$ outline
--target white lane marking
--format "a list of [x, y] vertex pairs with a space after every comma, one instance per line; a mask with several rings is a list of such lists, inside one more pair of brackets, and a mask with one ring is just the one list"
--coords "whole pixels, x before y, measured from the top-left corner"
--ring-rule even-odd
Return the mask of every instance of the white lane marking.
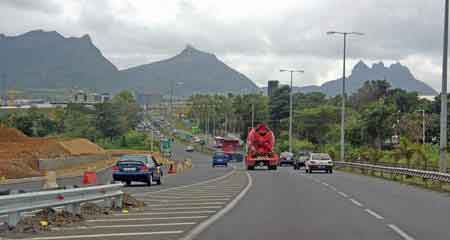
[[190, 205], [194, 206], [205, 205], [223, 205], [226, 203], [224, 202], [211, 202], [207, 203], [175, 203], [157, 204], [151, 204], [147, 207], [159, 207], [180, 206], [186, 206]]
[[201, 195], [197, 195], [187, 194], [181, 195], [183, 194], [172, 195], [168, 195], [164, 194], [166, 195], [152, 196], [150, 197], [153, 198], [161, 198], [180, 199], [188, 199], [207, 198], [228, 198], [233, 196], [229, 194], [223, 195], [206, 195], [208, 194]]
[[231, 199], [222, 197], [221, 198], [217, 197], [209, 197], [197, 198], [193, 197], [193, 198], [188, 197], [184, 198], [171, 198], [173, 197], [167, 198], [154, 198], [153, 197], [145, 199], [145, 201], [160, 201], [165, 200], [173, 202], [178, 202], [199, 201], [227, 201]]
[[62, 228], [55, 227], [51, 229], [57, 231], [66, 230], [85, 230], [94, 229], [115, 228], [121, 228], [142, 227], [148, 227], [169, 226], [181, 226], [190, 225], [194, 225], [198, 222], [179, 222], [175, 223], [164, 223], [144, 224], [138, 224], [118, 225], [103, 225], [87, 226], [67, 227], [60, 227]]
[[211, 217], [207, 219], [195, 227], [184, 237], [180, 240], [192, 240], [216, 221], [234, 208], [238, 203], [247, 193], [249, 191], [253, 184], [252, 178], [248, 172], [245, 172], [247, 176], [248, 182], [246, 187], [228, 204], [226, 206]]
[[384, 219], [384, 217], [369, 209], [365, 209], [365, 211], [376, 218], [382, 220], [380, 219]]
[[333, 190], [333, 191], [337, 191], [337, 188], [331, 185], [329, 185], [329, 188]]
[[120, 233], [102, 234], [98, 234], [78, 235], [74, 235], [54, 236], [53, 237], [47, 236], [43, 237], [25, 238], [27, 240], [49, 240], [66, 239], [70, 239], [91, 238], [102, 238], [104, 239], [110, 237], [131, 236], [141, 236], [154, 235], [175, 234], [180, 234], [184, 232], [180, 230], [181, 231], [169, 231], [149, 232], [145, 232], [125, 233]]
[[220, 199], [204, 199], [186, 200], [180, 200], [162, 199], [148, 199], [143, 202], [147, 203], [158, 202], [177, 203], [190, 203], [205, 202], [207, 203], [212, 201], [226, 203], [221, 201], [227, 201], [231, 199], [227, 198], [222, 198]]
[[149, 208], [149, 210], [154, 211], [171, 210], [188, 210], [205, 209], [219, 209], [222, 207], [220, 206], [208, 206], [204, 207], [178, 207], [172, 208], [174, 207], [157, 208]]
[[414, 238], [410, 236], [405, 232], [395, 225], [393, 224], [388, 224], [388, 227], [395, 231], [398, 234], [404, 239], [407, 240], [414, 240]]
[[363, 203], [361, 203], [356, 200], [352, 198], [349, 199], [349, 200], [356, 205], [360, 207], [364, 206], [361, 204]]
[[348, 197], [348, 195], [344, 193], [339, 191], [338, 194], [346, 198]]
[[230, 176], [236, 172], [236, 171], [233, 167], [233, 170], [232, 170], [226, 174], [212, 179], [209, 179], [205, 181], [199, 182], [192, 184], [175, 187], [171, 188], [163, 189], [155, 191], [151, 191], [143, 193], [138, 193], [132, 195], [136, 196], [145, 196], [151, 194], [165, 192], [181, 189], [187, 188], [189, 187], [201, 185], [206, 184], [224, 179]]
[[185, 211], [165, 212], [145, 212], [127, 213], [113, 214], [113, 216], [139, 216], [144, 215], [142, 216], [149, 215], [171, 215], [176, 214], [174, 215], [183, 214], [198, 214], [209, 213], [213, 213], [217, 211], [203, 210], [205, 211]]
[[160, 220], [164, 220], [183, 219], [199, 219], [209, 217], [207, 216], [201, 215], [203, 216], [185, 216], [169, 217], [165, 217], [145, 218], [115, 218], [103, 219], [99, 219], [87, 220], [87, 222], [112, 222], [131, 221], [145, 221]]
[[322, 182], [323, 185], [329, 187], [329, 184], [325, 182]]

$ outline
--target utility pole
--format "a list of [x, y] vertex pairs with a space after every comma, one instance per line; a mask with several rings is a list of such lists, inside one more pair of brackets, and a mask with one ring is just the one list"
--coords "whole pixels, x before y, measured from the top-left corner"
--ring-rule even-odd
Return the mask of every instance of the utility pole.
[[253, 129], [254, 128], [254, 124], [255, 114], [255, 107], [253, 102], [251, 106], [252, 108], [251, 125]]
[[447, 121], [448, 123], [447, 114], [447, 72], [448, 50], [448, 36], [449, 0], [445, 0], [444, 27], [444, 32], [443, 55], [442, 78], [441, 97], [441, 101], [440, 136], [440, 157], [439, 166], [440, 172], [447, 173], [447, 166], [448, 162], [447, 157]]
[[331, 35], [337, 34], [343, 36], [344, 43], [343, 52], [343, 67], [342, 88], [342, 93], [341, 98], [342, 96], [341, 118], [341, 124], [340, 149], [340, 161], [345, 161], [345, 118], [346, 96], [346, 56], [347, 40], [347, 36], [350, 35], [364, 35], [363, 33], [355, 32], [342, 32], [330, 31], [326, 34]]
[[293, 112], [293, 74], [294, 72], [299, 73], [304, 73], [304, 71], [302, 70], [289, 70], [281, 69], [280, 72], [290, 72], [290, 83], [289, 106], [289, 130], [289, 152], [293, 153], [292, 152], [292, 130]]
[[426, 142], [426, 133], [425, 118], [425, 111], [424, 109], [420, 109], [416, 111], [421, 112], [422, 118], [422, 144], [425, 144]]

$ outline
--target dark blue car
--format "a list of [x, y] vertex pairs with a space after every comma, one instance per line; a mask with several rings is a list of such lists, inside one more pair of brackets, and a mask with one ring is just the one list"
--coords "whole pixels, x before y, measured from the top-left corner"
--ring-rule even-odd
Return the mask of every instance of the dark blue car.
[[218, 151], [213, 154], [212, 163], [212, 167], [219, 166], [223, 166], [227, 167], [228, 165], [228, 163], [231, 159], [231, 157], [227, 154], [221, 151]]
[[121, 158], [112, 169], [113, 173], [113, 180], [118, 181], [125, 182], [128, 186], [133, 182], [143, 182], [150, 186], [152, 182], [156, 182], [156, 184], [160, 185], [162, 181], [162, 174], [161, 168], [153, 156], [149, 155], [143, 155], [137, 154], [135, 155], [126, 155], [121, 157]]

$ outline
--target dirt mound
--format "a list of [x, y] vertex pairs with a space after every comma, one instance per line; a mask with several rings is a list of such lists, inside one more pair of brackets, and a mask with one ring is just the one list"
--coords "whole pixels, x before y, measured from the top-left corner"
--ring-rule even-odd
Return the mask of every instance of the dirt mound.
[[69, 154], [73, 156], [80, 155], [102, 155], [106, 154], [105, 150], [102, 149], [102, 148], [86, 139], [72, 139], [74, 140], [70, 140], [62, 141], [59, 143], [64, 150]]
[[26, 136], [18, 130], [10, 128], [0, 127], [0, 177], [5, 177], [9, 179], [29, 177], [38, 176], [43, 174], [39, 171], [38, 159], [54, 159], [71, 156], [90, 155], [105, 155], [105, 159], [109, 159], [109, 158], [104, 150], [95, 144], [85, 139], [62, 140], [57, 138], [31, 138]]
[[23, 141], [28, 139], [28, 137], [18, 130], [13, 128], [8, 128], [0, 126], [0, 142], [8, 142], [19, 141]]
[[146, 206], [146, 204], [142, 201], [138, 200], [130, 195], [131, 194], [125, 193], [123, 195], [123, 207], [126, 208], [141, 208]]
[[36, 233], [46, 231], [50, 231], [52, 227], [59, 227], [81, 222], [85, 219], [82, 216], [73, 214], [69, 212], [65, 211], [58, 212], [50, 208], [48, 208], [37, 212], [33, 217], [26, 217], [22, 219], [12, 231], [12, 232], [25, 233]]

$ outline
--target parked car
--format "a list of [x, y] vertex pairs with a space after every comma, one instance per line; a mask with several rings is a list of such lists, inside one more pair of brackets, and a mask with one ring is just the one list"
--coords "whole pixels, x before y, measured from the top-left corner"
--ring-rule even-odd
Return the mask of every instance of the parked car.
[[231, 160], [231, 156], [227, 154], [222, 151], [215, 151], [212, 158], [212, 167], [220, 166], [224, 166], [226, 167], [228, 166], [228, 162]]
[[282, 152], [280, 155], [280, 161], [279, 165], [281, 166], [286, 165], [290, 165], [292, 166], [294, 162], [294, 154], [290, 152]]
[[151, 186], [153, 181], [154, 182], [159, 185], [162, 183], [162, 179], [163, 173], [160, 166], [154, 157], [148, 154], [135, 154], [131, 155], [126, 155], [122, 156], [115, 166], [112, 167], [113, 175], [113, 180], [123, 182], [129, 185], [133, 182], [142, 182], [147, 183], [148, 186]]
[[193, 152], [194, 151], [194, 147], [190, 145], [186, 147], [185, 150], [187, 152]]
[[324, 171], [328, 173], [332, 173], [333, 171], [333, 162], [331, 158], [328, 154], [324, 153], [311, 153], [308, 160], [307, 160], [305, 164], [306, 172], [311, 174], [313, 170], [319, 170]]
[[299, 170], [300, 168], [305, 167], [305, 162], [308, 160], [310, 153], [309, 151], [300, 151], [298, 155], [294, 160], [293, 166], [295, 170]]

